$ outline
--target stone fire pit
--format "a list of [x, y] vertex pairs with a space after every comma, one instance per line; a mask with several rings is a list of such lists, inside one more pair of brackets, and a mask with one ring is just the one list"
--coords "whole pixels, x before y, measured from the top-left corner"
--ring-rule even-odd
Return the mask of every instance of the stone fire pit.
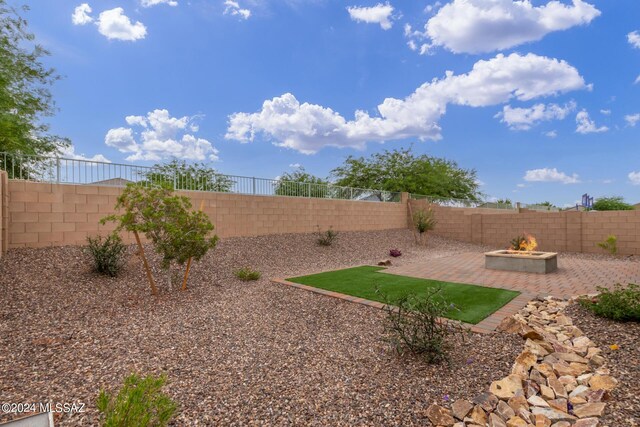
[[545, 274], [553, 272], [557, 269], [557, 253], [549, 252], [525, 251], [503, 250], [498, 250], [485, 253], [485, 268], [490, 269], [532, 273]]

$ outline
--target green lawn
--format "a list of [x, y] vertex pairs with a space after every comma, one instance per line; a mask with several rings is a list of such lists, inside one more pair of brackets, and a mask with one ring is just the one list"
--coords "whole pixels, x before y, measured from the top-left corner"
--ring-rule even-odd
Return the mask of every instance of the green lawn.
[[476, 324], [506, 304], [517, 296], [519, 292], [473, 285], [446, 282], [381, 273], [384, 267], [363, 266], [358, 267], [286, 279], [289, 281], [345, 294], [375, 301], [385, 302], [380, 295], [376, 293], [376, 287], [392, 301], [398, 297], [407, 293], [424, 294], [433, 288], [442, 287], [442, 297], [448, 302], [454, 304], [457, 309], [450, 311], [446, 317], [472, 324]]

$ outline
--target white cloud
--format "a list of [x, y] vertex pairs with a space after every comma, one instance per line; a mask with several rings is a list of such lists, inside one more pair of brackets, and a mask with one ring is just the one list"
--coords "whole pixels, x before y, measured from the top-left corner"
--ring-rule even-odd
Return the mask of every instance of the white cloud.
[[523, 183], [518, 183], [516, 186], [519, 188], [523, 188], [527, 187], [527, 185]]
[[520, 55], [515, 53], [508, 56], [500, 54], [491, 59], [477, 61], [469, 73], [457, 75], [447, 71], [445, 77], [425, 83], [404, 99], [386, 98], [377, 108], [377, 115], [372, 116], [367, 112], [358, 109], [353, 120], [348, 120], [330, 108], [308, 103], [301, 103], [290, 93], [264, 101], [261, 110], [255, 113], [236, 113], [231, 115], [225, 138], [245, 142], [253, 141], [257, 134], [261, 134], [278, 145], [309, 154], [314, 153], [326, 146], [364, 148], [366, 141], [383, 141], [416, 137], [422, 140], [428, 139], [437, 140], [441, 138], [439, 120], [445, 113], [448, 104], [480, 107], [506, 103], [513, 99], [524, 101], [580, 89], [588, 88], [576, 69], [565, 62], [532, 54]]
[[346, 8], [352, 20], [360, 22], [379, 24], [382, 29], [385, 30], [392, 28], [393, 24], [391, 19], [394, 9], [392, 5], [387, 2], [386, 4], [379, 3], [371, 7], [365, 7], [351, 6]]
[[246, 20], [251, 16], [251, 12], [249, 9], [245, 9], [241, 8], [238, 2], [233, 0], [225, 0], [224, 4], [225, 6], [224, 14], [227, 14], [233, 16], [237, 16], [242, 19]]
[[71, 145], [66, 147], [61, 148], [58, 153], [60, 157], [76, 160], [81, 160], [97, 162], [111, 163], [111, 161], [101, 154], [97, 154], [93, 156], [88, 157], [83, 154], [77, 154], [75, 151], [75, 146]]
[[544, 133], [544, 135], [550, 138], [556, 138], [558, 134], [556, 130], [552, 130]]
[[89, 15], [92, 11], [92, 8], [87, 3], [83, 3], [76, 7], [72, 15], [72, 23], [75, 25], [85, 25], [92, 22], [93, 18]]
[[608, 131], [610, 129], [606, 126], [598, 127], [594, 121], [590, 119], [590, 116], [586, 110], [582, 110], [576, 114], [576, 123], [577, 125], [576, 132], [583, 134], [596, 133], [600, 133]]
[[634, 172], [633, 171], [628, 174], [628, 176], [629, 180], [632, 185], [640, 185], [640, 171]]
[[440, 1], [436, 1], [433, 5], [427, 5], [424, 10], [425, 13], [430, 13], [435, 10], [439, 8], [442, 5]]
[[638, 31], [634, 31], [627, 34], [627, 38], [628, 42], [631, 46], [635, 48], [640, 49], [640, 35]]
[[302, 167], [303, 166], [299, 163], [291, 163], [293, 164], [289, 164], [289, 167], [293, 169], [298, 169]]
[[636, 84], [640, 83], [640, 75], [639, 75], [634, 82], [634, 84]]
[[607, 116], [611, 115], [611, 110], [609, 109], [602, 109], [601, 108], [600, 113]]
[[629, 115], [625, 115], [624, 118], [627, 123], [628, 126], [635, 127], [635, 126], [640, 120], [640, 113], [635, 113], [637, 114]]
[[530, 182], [559, 182], [565, 184], [575, 184], [580, 182], [578, 175], [574, 173], [570, 176], [564, 173], [559, 171], [555, 168], [541, 168], [543, 169], [526, 170], [523, 180]]
[[413, 35], [429, 41], [428, 46], [442, 46], [456, 53], [479, 53], [505, 49], [525, 43], [539, 40], [549, 33], [568, 29], [575, 26], [587, 24], [602, 13], [593, 6], [581, 0], [573, 0], [570, 6], [555, 0], [535, 7], [529, 0], [453, 0], [438, 10], [436, 14], [427, 21], [424, 31]]
[[124, 119], [131, 126], [141, 128], [138, 143], [133, 129], [123, 127], [110, 129], [105, 136], [105, 145], [118, 149], [121, 152], [130, 154], [126, 159], [130, 161], [143, 160], [158, 161], [169, 158], [177, 158], [189, 160], [218, 160], [217, 151], [208, 140], [197, 137], [187, 132], [192, 132], [192, 121], [195, 117], [171, 117], [168, 111], [164, 109], [157, 109], [144, 116], [128, 116]]
[[145, 38], [147, 31], [145, 25], [138, 21], [134, 23], [124, 14], [124, 10], [120, 7], [119, 7], [101, 12], [97, 21], [98, 31], [103, 35], [109, 39], [113, 39], [127, 41], [133, 41]]
[[571, 112], [575, 110], [576, 106], [575, 102], [571, 101], [563, 106], [552, 104], [547, 105], [540, 103], [528, 108], [514, 108], [509, 105], [504, 106], [502, 112], [496, 114], [495, 118], [501, 118], [501, 122], [506, 123], [510, 129], [517, 130], [527, 130], [543, 121], [558, 120], [562, 120]]
[[150, 7], [162, 4], [166, 4], [170, 6], [177, 6], [178, 2], [174, 0], [141, 0], [140, 3], [143, 7]]
[[605, 179], [601, 182], [604, 184], [610, 184], [614, 182], [614, 180], [612, 179]]

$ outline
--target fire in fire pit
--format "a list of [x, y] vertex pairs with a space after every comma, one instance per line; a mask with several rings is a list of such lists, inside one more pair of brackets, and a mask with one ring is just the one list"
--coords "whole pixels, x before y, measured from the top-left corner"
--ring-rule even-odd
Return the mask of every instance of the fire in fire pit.
[[535, 237], [525, 234], [525, 236], [519, 236], [511, 241], [511, 247], [508, 249], [489, 252], [485, 253], [485, 268], [510, 271], [537, 273], [544, 274], [552, 272], [557, 269], [557, 253], [535, 251], [538, 245]]
[[537, 241], [535, 237], [528, 234], [523, 235], [525, 236], [518, 236], [511, 241], [511, 246], [510, 250], [515, 251], [524, 251], [528, 252], [535, 251], [538, 246]]

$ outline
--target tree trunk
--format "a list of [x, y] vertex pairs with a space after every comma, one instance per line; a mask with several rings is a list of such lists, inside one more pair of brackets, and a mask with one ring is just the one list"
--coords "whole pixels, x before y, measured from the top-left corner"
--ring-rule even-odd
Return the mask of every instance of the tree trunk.
[[[187, 283], [190, 270], [192, 262], [192, 258], [191, 256], [188, 260], [182, 286], [183, 291], [187, 289]], [[204, 205], [204, 199], [202, 199], [199, 208], [200, 213], [203, 209]]]
[[192, 261], [192, 258], [189, 258], [187, 264], [185, 273], [183, 281], [182, 288], [183, 291], [187, 289], [187, 283], [190, 270]]
[[150, 284], [151, 290], [153, 295], [157, 295], [157, 289], [152, 273], [148, 264], [140, 238], [137, 231], [133, 231], [139, 249], [139, 253], [143, 261], [144, 266]]

